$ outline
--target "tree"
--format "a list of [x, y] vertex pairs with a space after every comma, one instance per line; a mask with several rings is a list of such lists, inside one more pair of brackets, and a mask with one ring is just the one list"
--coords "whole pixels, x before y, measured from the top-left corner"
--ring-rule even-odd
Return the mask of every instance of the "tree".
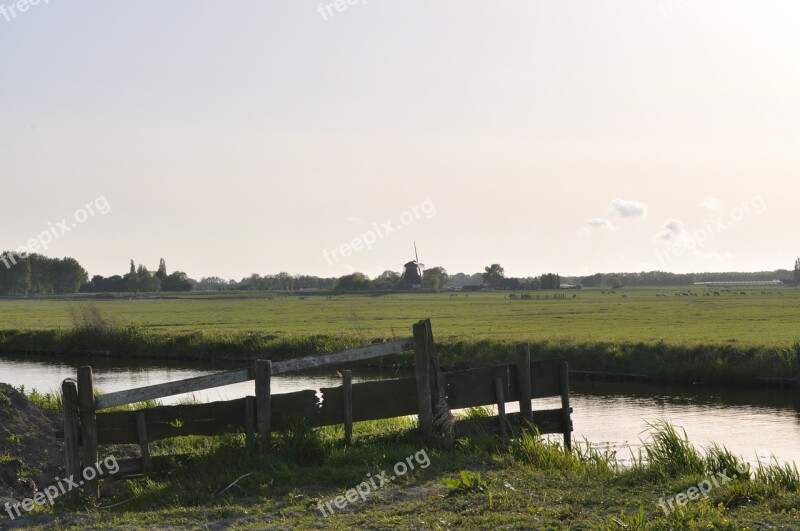
[[160, 260], [158, 269], [155, 275], [160, 281], [162, 285], [167, 278], [167, 271], [165, 261], [162, 257]]
[[560, 277], [558, 274], [550, 273], [541, 275], [540, 284], [540, 288], [544, 290], [553, 289], [559, 289], [560, 285]]
[[504, 276], [504, 268], [499, 264], [493, 264], [490, 266], [485, 268], [485, 272], [483, 274], [483, 282], [493, 288], [497, 288], [501, 286]]
[[162, 291], [169, 291], [173, 292], [180, 291], [190, 291], [194, 288], [195, 281], [189, 278], [185, 272], [176, 271], [166, 277], [161, 286]]
[[364, 274], [356, 272], [352, 274], [340, 277], [337, 281], [335, 289], [345, 291], [364, 290], [368, 288], [369, 282], [367, 278]]
[[401, 275], [398, 273], [390, 270], [386, 270], [373, 281], [372, 284], [373, 289], [380, 290], [388, 290], [397, 289], [401, 283]]
[[442, 289], [447, 284], [449, 276], [448, 275], [445, 268], [441, 267], [433, 267], [424, 270], [423, 277], [423, 286], [430, 289]]
[[596, 273], [596, 274], [585, 277], [579, 283], [584, 287], [598, 287], [602, 285], [603, 277], [603, 273]]
[[795, 263], [794, 272], [794, 274], [795, 284], [800, 285], [800, 258], [798, 258]]

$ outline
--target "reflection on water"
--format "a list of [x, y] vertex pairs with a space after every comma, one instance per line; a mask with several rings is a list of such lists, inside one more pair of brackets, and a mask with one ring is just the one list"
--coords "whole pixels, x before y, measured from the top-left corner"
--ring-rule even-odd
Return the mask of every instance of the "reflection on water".
[[[627, 463], [641, 446], [640, 439], [647, 436], [648, 424], [662, 418], [685, 429], [692, 443], [701, 448], [715, 441], [751, 461], [768, 462], [773, 454], [781, 460], [800, 462], [800, 393], [765, 389], [713, 389], [702, 386], [683, 386], [637, 383], [573, 382], [571, 398], [574, 439], [580, 441], [586, 438], [595, 448], [616, 450], [619, 462]], [[156, 363], [138, 360], [123, 364], [117, 359], [95, 358], [81, 360], [57, 358], [7, 358], [0, 358], [0, 382], [45, 392], [58, 390], [63, 379], [76, 376], [77, 366], [89, 365], [93, 367], [96, 388], [108, 392], [178, 380], [243, 367], [244, 364], [191, 362]], [[320, 372], [277, 376], [273, 378], [273, 392], [282, 393], [342, 385], [334, 369]], [[248, 382], [194, 393], [194, 397], [202, 401], [226, 400], [254, 394], [253, 382]], [[353, 373], [354, 382], [405, 376], [391, 371], [355, 369]], [[534, 400], [534, 409], [560, 408], [560, 398]], [[163, 403], [174, 403], [188, 395], [166, 398]], [[517, 404], [508, 403], [507, 412], [519, 411]]]

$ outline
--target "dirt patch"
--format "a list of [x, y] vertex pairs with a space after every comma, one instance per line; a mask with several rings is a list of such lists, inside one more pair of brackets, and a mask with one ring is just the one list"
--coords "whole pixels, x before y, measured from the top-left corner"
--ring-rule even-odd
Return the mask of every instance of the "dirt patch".
[[0, 507], [10, 498], [18, 499], [32, 496], [38, 487], [42, 488], [52, 483], [63, 466], [63, 443], [55, 439], [55, 432], [61, 429], [61, 415], [57, 412], [36, 406], [10, 385], [0, 383]]

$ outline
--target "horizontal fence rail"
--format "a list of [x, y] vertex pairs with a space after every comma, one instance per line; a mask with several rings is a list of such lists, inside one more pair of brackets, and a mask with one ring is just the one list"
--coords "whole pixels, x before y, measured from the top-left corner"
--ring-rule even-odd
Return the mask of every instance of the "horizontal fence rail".
[[[176, 382], [170, 382], [110, 393], [96, 396], [95, 403], [96, 410], [106, 409], [119, 406], [217, 387], [246, 382], [255, 378], [252, 368], [248, 368], [197, 377]], [[347, 350], [272, 363], [272, 375], [282, 374], [352, 362], [404, 352], [413, 348], [413, 339], [401, 339]]]

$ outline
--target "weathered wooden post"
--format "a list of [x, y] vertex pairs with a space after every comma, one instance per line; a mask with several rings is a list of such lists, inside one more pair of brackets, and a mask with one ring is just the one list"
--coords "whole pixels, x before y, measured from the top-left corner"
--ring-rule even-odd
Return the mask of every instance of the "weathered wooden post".
[[256, 402], [254, 396], [247, 396], [245, 399], [245, 430], [248, 446], [252, 443], [255, 430]]
[[571, 423], [569, 389], [569, 373], [567, 360], [562, 360], [559, 365], [560, 388], [561, 394], [562, 411], [561, 413], [565, 449], [571, 450], [571, 432], [572, 428]]
[[352, 375], [351, 370], [342, 370], [343, 386], [343, 396], [344, 418], [344, 442], [346, 445], [350, 445], [352, 440], [353, 422], [352, 395]]
[[146, 426], [146, 422], [145, 413], [142, 411], [137, 411], [135, 414], [137, 428], [137, 432], [139, 441], [143, 472], [148, 477], [152, 472], [152, 467], [149, 449], [149, 444]]
[[499, 433], [500, 431], [501, 436], [506, 436], [507, 432], [507, 419], [505, 409], [505, 399], [503, 387], [503, 378], [500, 376], [496, 376], [494, 380], [495, 392], [498, 411]]
[[96, 500], [99, 496], [99, 483], [96, 476], [91, 479], [83, 479], [83, 470], [94, 466], [98, 461], [98, 451], [96, 413], [92, 369], [89, 365], [78, 368], [78, 398], [80, 409], [81, 431], [82, 436], [83, 458], [81, 469], [81, 474], [73, 479], [83, 481], [84, 492], [88, 498]]
[[428, 350], [427, 325], [422, 321], [413, 325], [415, 364], [415, 371], [417, 398], [418, 414], [420, 429], [425, 436], [430, 436], [432, 433], [432, 405]]
[[271, 450], [271, 388], [272, 362], [268, 360], [256, 360], [254, 366], [256, 401], [257, 429], [260, 436], [262, 445], [261, 449], [263, 453], [269, 453]]
[[517, 344], [517, 383], [519, 406], [520, 414], [523, 420], [523, 428], [530, 429], [532, 425], [532, 406], [531, 401], [532, 399], [530, 353], [530, 348], [528, 344]]
[[[81, 475], [80, 460], [79, 421], [79, 406], [78, 389], [76, 381], [71, 379], [65, 379], [62, 383], [62, 399], [63, 409], [64, 431], [65, 473], [68, 478], [75, 480], [76, 484]], [[79, 490], [70, 490], [67, 495], [72, 501], [77, 500], [79, 494]]]

